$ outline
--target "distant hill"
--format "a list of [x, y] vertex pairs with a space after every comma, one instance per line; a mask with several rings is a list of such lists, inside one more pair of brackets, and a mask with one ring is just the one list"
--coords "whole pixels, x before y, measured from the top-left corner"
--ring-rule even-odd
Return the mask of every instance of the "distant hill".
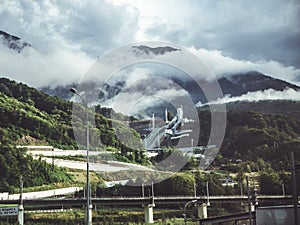
[[255, 111], [273, 115], [282, 115], [293, 118], [299, 121], [300, 121], [300, 101], [278, 100], [274, 101], [267, 101], [249, 102], [243, 101], [228, 103], [226, 105], [227, 110], [230, 111]]
[[[240, 96], [249, 92], [263, 91], [266, 90], [271, 89], [279, 91], [283, 91], [288, 88], [296, 90], [300, 90], [298, 86], [279, 79], [276, 79], [258, 72], [254, 71], [251, 72], [227, 75], [222, 77], [218, 79], [219, 84], [222, 90], [224, 95], [236, 96]], [[169, 79], [170, 79], [178, 84], [188, 92], [192, 100], [195, 104], [200, 102], [203, 103], [207, 103], [207, 100], [202, 90], [198, 86], [196, 82], [192, 80], [182, 80], [177, 76], [172, 76], [171, 73]], [[105, 90], [99, 91], [99, 100], [100, 104], [107, 102], [115, 97], [122, 89], [126, 84], [126, 80], [120, 80], [115, 86], [109, 85], [104, 86]], [[42, 87], [39, 89], [48, 94], [62, 98], [68, 100], [72, 96], [68, 92], [68, 86]], [[158, 102], [157, 105], [150, 105], [145, 108], [143, 112], [141, 112], [136, 116], [142, 115], [146, 115], [150, 117], [152, 112], [156, 112], [156, 116], [163, 116], [164, 110]], [[210, 83], [207, 81], [197, 81], [200, 83], [205, 83], [209, 87]], [[142, 89], [137, 91], [143, 91]]]
[[299, 86], [289, 83], [283, 80], [278, 79], [268, 76], [256, 71], [251, 71], [246, 73], [234, 74], [220, 78], [219, 81], [221, 87], [224, 95], [229, 94], [232, 96], [239, 96], [248, 92], [253, 92], [263, 90], [272, 89], [282, 91], [287, 88], [291, 88], [296, 90], [300, 90]]
[[[234, 102], [226, 103], [226, 108], [227, 112], [234, 111], [254, 111], [272, 115], [280, 115], [292, 118], [298, 121], [300, 121], [300, 101], [282, 100], [262, 100], [260, 101], [253, 102], [245, 101], [238, 101]], [[198, 110], [200, 111], [204, 111], [209, 110], [209, 105], [204, 105], [206, 106], [199, 107]]]
[[[300, 87], [285, 81], [268, 76], [256, 71], [250, 71], [245, 73], [229, 74], [218, 78], [218, 82], [223, 93], [223, 95], [229, 95], [233, 97], [236, 96], [240, 96], [249, 92], [263, 91], [266, 90], [271, 89], [279, 91], [282, 91], [289, 88], [296, 90], [300, 90]], [[193, 80], [183, 82], [176, 78], [175, 81], [188, 91], [194, 103], [198, 103], [199, 101], [202, 103], [207, 103], [207, 100], [202, 90], [198, 86]], [[201, 81], [201, 80], [197, 83], [202, 83], [207, 85], [209, 88], [210, 82], [208, 81]]]

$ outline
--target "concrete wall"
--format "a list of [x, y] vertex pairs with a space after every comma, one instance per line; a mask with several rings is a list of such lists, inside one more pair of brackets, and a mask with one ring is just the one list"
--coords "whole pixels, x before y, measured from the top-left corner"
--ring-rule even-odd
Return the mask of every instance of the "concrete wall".
[[[256, 224], [259, 225], [285, 225], [294, 224], [294, 211], [293, 206], [274, 206], [272, 207], [258, 207], [256, 210]], [[300, 208], [298, 205], [298, 219], [300, 222]]]

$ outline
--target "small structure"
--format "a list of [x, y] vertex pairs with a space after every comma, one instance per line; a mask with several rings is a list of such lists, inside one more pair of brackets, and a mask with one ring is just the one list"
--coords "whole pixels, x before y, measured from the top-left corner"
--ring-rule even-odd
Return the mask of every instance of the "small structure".
[[230, 178], [226, 178], [224, 179], [220, 179], [221, 183], [222, 181], [222, 186], [224, 187], [228, 186], [226, 187], [234, 187], [237, 183]]
[[25, 145], [17, 145], [16, 148], [24, 148], [29, 150], [44, 151], [53, 151], [54, 149], [54, 147], [52, 146], [41, 146]]
[[0, 200], [8, 200], [9, 198], [9, 193], [7, 192], [2, 192], [4, 193], [0, 193]]
[[104, 182], [105, 187], [108, 188], [118, 185], [122, 185], [122, 186], [126, 185], [129, 181], [130, 180], [120, 180], [116, 181]]

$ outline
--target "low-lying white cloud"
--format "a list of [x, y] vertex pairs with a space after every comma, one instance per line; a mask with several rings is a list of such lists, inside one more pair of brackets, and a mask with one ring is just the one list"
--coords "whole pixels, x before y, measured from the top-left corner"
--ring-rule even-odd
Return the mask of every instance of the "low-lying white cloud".
[[[138, 113], [143, 110], [154, 106], [159, 104], [163, 102], [167, 102], [171, 103], [176, 99], [182, 96], [188, 96], [188, 92], [177, 84], [171, 80], [163, 77], [152, 76], [154, 71], [150, 69], [152, 67], [140, 67], [138, 66], [124, 72], [120, 71], [119, 74], [122, 78], [125, 73], [127, 76], [126, 82], [124, 87], [120, 91], [117, 95], [110, 99], [106, 99], [100, 104], [108, 107], [112, 107], [116, 111], [128, 115], [133, 115]], [[116, 77], [120, 77], [117, 73]]]
[[240, 60], [229, 57], [223, 55], [222, 51], [215, 50], [197, 49], [194, 46], [188, 49], [199, 57], [202, 61], [203, 60], [218, 77], [222, 76], [225, 74], [232, 74], [242, 72], [254, 71], [258, 71], [266, 75], [279, 79], [285, 80], [289, 82], [297, 84], [296, 78], [300, 76], [300, 70], [292, 66], [286, 66], [279, 62], [271, 60], [272, 61], [262, 61], [264, 60], [256, 61], [252, 61]]
[[234, 102], [243, 101], [251, 102], [255, 102], [269, 100], [283, 100], [300, 101], [300, 91], [295, 90], [295, 89], [288, 88], [282, 91], [278, 91], [273, 89], [262, 90], [264, 91], [249, 92], [240, 96], [235, 96], [233, 97], [229, 95], [224, 96], [223, 98], [207, 103], [203, 104], [200, 102], [196, 104], [196, 107], [200, 107], [208, 105], [223, 104]]
[[161, 103], [166, 102], [170, 102], [179, 96], [186, 96], [187, 92], [182, 89], [181, 90], [173, 89], [167, 89], [163, 90], [160, 90], [156, 93], [146, 95], [142, 92], [131, 93], [129, 92], [124, 92], [118, 96], [106, 102], [106, 104], [111, 104], [106, 106], [111, 107], [116, 111], [122, 113], [126, 115], [133, 115], [137, 114], [146, 109], [160, 104]]
[[105, 51], [124, 43], [134, 41], [134, 34], [138, 28], [138, 19], [139, 15], [138, 11], [125, 5], [121, 5], [117, 6], [103, 0], [87, 1], [78, 0], [42, 1], [29, 1], [11, 0], [9, 1], [0, 1], [1, 5], [0, 10], [0, 29], [17, 36], [25, 40], [40, 50], [47, 53], [51, 51], [53, 46], [73, 49], [82, 51], [93, 57], [97, 57]]
[[[7, 48], [5, 44], [0, 43], [0, 76], [4, 76], [15, 80], [23, 82], [35, 87], [45, 86], [50, 85], [54, 86], [57, 84], [64, 85], [72, 83], [78, 83], [84, 76], [86, 72], [96, 59], [91, 57], [81, 50], [75, 51], [69, 48], [54, 48], [50, 51], [46, 53], [39, 51], [33, 47], [25, 47], [19, 54], [17, 51]], [[258, 71], [272, 77], [284, 80], [299, 85], [300, 70], [292, 66], [287, 66], [275, 61], [257, 61], [255, 62], [235, 59], [224, 55], [221, 51], [214, 50], [198, 49], [191, 47], [187, 49], [196, 55], [219, 77], [229, 74], [252, 71]], [[142, 79], [158, 71], [161, 72], [175, 74], [174, 70], [168, 70], [165, 65], [148, 66], [148, 68], [136, 68], [134, 72], [129, 73], [125, 71], [117, 77], [124, 80], [128, 83]]]
[[94, 60], [82, 52], [75, 52], [65, 49], [54, 49], [48, 53], [41, 53], [30, 47], [25, 48], [19, 53], [14, 50], [10, 49], [3, 45], [0, 45], [0, 61], [1, 63], [0, 76], [9, 78], [35, 87], [46, 86], [64, 85], [79, 81]]

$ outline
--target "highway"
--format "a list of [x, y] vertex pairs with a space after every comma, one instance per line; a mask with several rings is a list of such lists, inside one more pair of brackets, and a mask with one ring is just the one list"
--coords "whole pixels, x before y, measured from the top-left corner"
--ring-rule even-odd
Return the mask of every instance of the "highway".
[[[54, 157], [69, 156], [75, 156], [77, 155], [86, 156], [86, 150], [63, 150], [55, 149], [53, 150], [28, 150], [26, 153], [31, 155], [38, 160], [39, 156], [43, 160], [50, 164], [53, 162], [56, 166], [69, 168], [74, 169], [86, 170], [86, 161], [80, 161], [60, 159]], [[109, 160], [102, 163], [96, 163], [90, 162], [90, 171], [101, 172], [115, 172], [127, 170], [134, 170], [153, 171], [153, 169], [148, 167], [130, 163], [127, 163], [116, 161]], [[100, 155], [108, 152], [102, 152], [90, 151], [90, 155]]]
[[[24, 208], [29, 210], [55, 208], [57, 209], [62, 208], [76, 208], [85, 206], [86, 201], [83, 197], [82, 199], [24, 199]], [[121, 206], [125, 207], [136, 206], [140, 206], [144, 205], [151, 204], [153, 198], [145, 197], [104, 197], [102, 198], [93, 198], [92, 201], [93, 205], [100, 206]], [[159, 196], [154, 198], [155, 206], [176, 205], [183, 205], [187, 202], [192, 200], [196, 200], [199, 204], [207, 202], [207, 196], [192, 197], [194, 196], [169, 196], [161, 197]], [[219, 203], [235, 203], [242, 202], [247, 203], [247, 196], [210, 196], [209, 199], [210, 204]], [[262, 203], [291, 204], [292, 202], [292, 196], [257, 196], [258, 203]], [[18, 204], [19, 200], [1, 200], [0, 204]]]

